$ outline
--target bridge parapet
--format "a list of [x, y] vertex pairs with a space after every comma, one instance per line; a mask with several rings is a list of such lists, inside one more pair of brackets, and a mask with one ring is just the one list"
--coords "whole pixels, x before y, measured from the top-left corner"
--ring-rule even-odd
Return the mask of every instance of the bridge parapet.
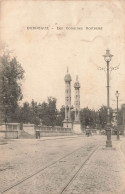
[[66, 128], [60, 127], [54, 126], [56, 127], [48, 126], [43, 126], [37, 125], [39, 126], [35, 126], [36, 136], [37, 139], [37, 136], [41, 136], [38, 138], [43, 137], [59, 136], [65, 136], [72, 135], [73, 133], [71, 129], [72, 128]]

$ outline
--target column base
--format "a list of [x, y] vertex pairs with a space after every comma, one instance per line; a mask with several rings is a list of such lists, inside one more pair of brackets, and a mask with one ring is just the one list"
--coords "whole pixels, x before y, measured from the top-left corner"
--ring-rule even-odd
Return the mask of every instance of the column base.
[[107, 123], [106, 136], [107, 134], [106, 147], [112, 147], [111, 134], [111, 132], [110, 123]]
[[82, 134], [81, 125], [79, 121], [75, 121], [73, 124], [73, 129], [74, 133], [78, 134]]
[[108, 140], [106, 142], [106, 147], [112, 147], [112, 141]]

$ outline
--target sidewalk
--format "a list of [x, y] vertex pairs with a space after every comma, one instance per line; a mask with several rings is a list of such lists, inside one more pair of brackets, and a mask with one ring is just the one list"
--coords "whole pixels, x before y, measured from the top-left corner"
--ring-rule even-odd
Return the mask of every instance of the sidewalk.
[[46, 137], [40, 137], [40, 139], [32, 138], [34, 139], [30, 138], [32, 139], [20, 139], [22, 138], [18, 139], [0, 139], [0, 145], [5, 144], [10, 141], [24, 141], [22, 140], [27, 141], [43, 141], [50, 140], [61, 139], [72, 138], [81, 137], [81, 138], [85, 136], [85, 134], [81, 134], [77, 135], [73, 134], [74, 135], [66, 136], [60, 136]]
[[61, 139], [71, 138], [80, 137], [84, 137], [86, 135], [82, 134], [78, 135], [73, 134], [75, 135], [65, 136], [60, 136], [46, 137], [42, 137], [38, 140], [43, 141], [48, 140]]
[[125, 194], [125, 150], [122, 151], [121, 147], [124, 143], [124, 149], [125, 147], [125, 138], [120, 138], [123, 139], [119, 141], [115, 140], [113, 142], [113, 148], [111, 148], [99, 147], [99, 148], [92, 157], [83, 168], [82, 170], [77, 177], [67, 189], [64, 193], [67, 194], [118, 194]]

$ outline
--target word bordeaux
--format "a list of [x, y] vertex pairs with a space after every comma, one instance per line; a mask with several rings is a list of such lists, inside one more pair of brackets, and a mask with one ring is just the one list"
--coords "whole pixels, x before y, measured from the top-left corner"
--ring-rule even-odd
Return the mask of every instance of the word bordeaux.
[[81, 26], [77, 27], [79, 26], [75, 27], [72, 26], [68, 27], [56, 26], [56, 27], [42, 26], [31, 26], [27, 27], [27, 30], [103, 30], [103, 27], [97, 26], [99, 27], [94, 26], [96, 27], [90, 26], [86, 27], [88, 26], [84, 27]]

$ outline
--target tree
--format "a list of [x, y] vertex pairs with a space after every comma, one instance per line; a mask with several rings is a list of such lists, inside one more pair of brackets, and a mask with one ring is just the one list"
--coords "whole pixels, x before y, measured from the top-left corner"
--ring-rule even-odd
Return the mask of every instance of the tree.
[[20, 114], [21, 122], [26, 123], [30, 123], [31, 119], [31, 117], [30, 104], [27, 102], [26, 101], [23, 105], [23, 106], [20, 111]]
[[34, 113], [37, 114], [38, 114], [39, 120], [41, 120], [41, 121], [43, 125], [52, 126], [56, 125], [57, 112], [56, 105], [56, 99], [52, 97], [48, 97], [48, 98], [47, 102], [43, 102], [43, 103], [38, 105], [38, 113]]
[[52, 97], [49, 97], [48, 100], [48, 106], [47, 110], [48, 116], [48, 121], [47, 125], [54, 126], [56, 123], [57, 112], [56, 105], [56, 99]]
[[[99, 123], [101, 124], [102, 128], [104, 128], [107, 122], [107, 106], [105, 106], [103, 105], [99, 110], [98, 112], [99, 116]], [[112, 110], [110, 107], [110, 122], [112, 118]]]
[[125, 123], [125, 104], [122, 104], [118, 111], [118, 123], [119, 125], [123, 125], [124, 127]]
[[24, 77], [24, 71], [21, 65], [14, 56], [12, 59], [9, 55], [10, 54], [5, 55], [5, 54], [2, 56], [0, 56], [0, 65], [2, 70], [1, 81], [1, 90], [2, 90], [1, 94], [1, 98], [2, 110], [4, 116], [5, 114], [4, 120], [7, 119], [11, 121], [12, 122], [14, 121], [15, 115], [14, 115], [16, 110], [18, 106], [18, 103], [23, 97], [21, 89], [21, 81]]
[[63, 124], [63, 123], [65, 116], [65, 106], [62, 106], [59, 111], [57, 111], [56, 125], [58, 126], [62, 126]]
[[96, 112], [95, 111], [90, 109], [87, 107], [85, 108], [83, 108], [80, 112], [80, 120], [83, 127], [89, 126], [94, 127], [96, 122]]
[[40, 124], [39, 111], [39, 105], [37, 103], [37, 101], [36, 103], [33, 99], [31, 102], [30, 109], [30, 122], [34, 124]]

